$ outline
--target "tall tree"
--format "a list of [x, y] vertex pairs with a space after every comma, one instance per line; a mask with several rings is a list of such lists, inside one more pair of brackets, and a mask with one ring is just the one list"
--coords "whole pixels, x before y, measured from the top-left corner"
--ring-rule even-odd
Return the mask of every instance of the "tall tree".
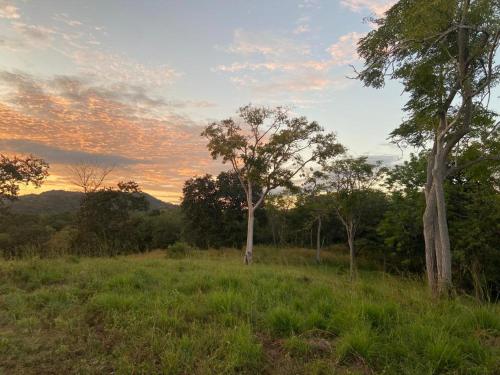
[[216, 181], [212, 176], [208, 174], [202, 177], [196, 177], [185, 181], [183, 189], [183, 196], [181, 204], [185, 225], [185, 230], [190, 236], [186, 236], [189, 242], [201, 248], [207, 248], [211, 246], [216, 246], [218, 234], [217, 230], [222, 219], [222, 214], [218, 199], [218, 191]]
[[86, 193], [81, 202], [78, 218], [78, 232], [75, 241], [75, 246], [78, 251], [85, 250], [87, 255], [112, 255], [124, 251], [131, 251], [137, 244], [134, 238], [136, 223], [131, 220], [131, 213], [135, 211], [146, 211], [149, 205], [144, 194], [142, 194], [138, 184], [132, 181], [118, 183], [117, 188], [103, 188]]
[[[314, 223], [316, 223], [316, 262], [321, 263], [321, 249], [322, 245], [321, 238], [322, 233], [323, 219], [328, 216], [334, 207], [332, 197], [324, 193], [323, 188], [319, 182], [316, 174], [307, 179], [303, 185], [302, 190], [298, 196], [297, 206], [304, 208], [312, 219], [309, 224], [312, 230]], [[311, 235], [311, 243], [312, 241], [312, 233]]]
[[[207, 175], [190, 179], [185, 182], [183, 189], [183, 195], [181, 206], [184, 218], [187, 241], [201, 248], [229, 246], [241, 247], [244, 241], [244, 234], [246, 203], [246, 196], [237, 177], [234, 172], [222, 172], [216, 177]], [[254, 195], [260, 194], [260, 190], [255, 189]]]
[[48, 175], [48, 171], [49, 165], [43, 160], [32, 155], [22, 158], [15, 156], [10, 158], [0, 154], [0, 206], [4, 200], [12, 200], [16, 199], [19, 193], [20, 185], [26, 185], [31, 184], [38, 188], [41, 185]]
[[[208, 138], [208, 149], [214, 159], [221, 158], [224, 163], [229, 163], [238, 177], [246, 196], [247, 204], [247, 239], [244, 260], [246, 264], [251, 264], [253, 253], [254, 223], [255, 210], [261, 206], [269, 192], [278, 187], [290, 187], [294, 177], [300, 174], [308, 163], [324, 160], [343, 152], [343, 147], [338, 143], [333, 133], [325, 134], [317, 122], [310, 122], [304, 117], [294, 117], [286, 109], [281, 107], [271, 108], [248, 105], [238, 109], [238, 119], [231, 118], [210, 124], [204, 131], [202, 135]], [[262, 192], [254, 199], [253, 191], [257, 188], [261, 188]]]
[[[358, 52], [365, 61], [365, 66], [358, 76], [367, 86], [382, 87], [386, 77], [401, 81], [410, 97], [404, 108], [409, 118], [390, 134], [396, 140], [403, 140], [414, 146], [424, 146], [428, 151], [425, 190], [426, 207], [423, 217], [423, 229], [425, 242], [427, 275], [430, 287], [435, 293], [446, 294], [452, 284], [451, 267], [451, 253], [444, 192], [444, 180], [451, 173], [461, 169], [460, 165], [451, 165], [454, 151], [459, 147], [466, 147], [469, 139], [477, 137], [480, 130], [487, 128], [494, 130], [494, 115], [488, 111], [489, 98], [492, 87], [499, 83], [500, 69], [496, 61], [496, 55], [500, 39], [500, 2], [496, 0], [400, 0], [381, 18], [374, 21], [377, 27], [359, 42]], [[486, 154], [479, 157], [477, 161], [496, 157]]]
[[370, 196], [371, 190], [378, 179], [382, 170], [379, 163], [373, 164], [367, 162], [367, 157], [361, 157], [357, 158], [345, 158], [323, 166], [323, 170], [316, 174], [321, 186], [327, 191], [330, 192], [333, 199], [333, 206], [337, 214], [345, 229], [349, 248], [350, 258], [350, 273], [352, 279], [356, 276], [356, 261], [355, 240], [357, 232], [362, 222], [364, 214], [368, 214], [368, 204]]

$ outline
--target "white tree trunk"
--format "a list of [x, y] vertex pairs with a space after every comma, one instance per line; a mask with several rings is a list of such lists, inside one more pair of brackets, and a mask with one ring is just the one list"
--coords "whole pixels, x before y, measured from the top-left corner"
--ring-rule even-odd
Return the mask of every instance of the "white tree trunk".
[[252, 263], [253, 257], [253, 246], [254, 224], [254, 209], [250, 204], [248, 210], [247, 233], [247, 237], [245, 254], [244, 261], [247, 265]]
[[437, 240], [436, 247], [439, 251], [438, 258], [440, 260], [438, 263], [438, 290], [440, 294], [447, 294], [451, 286], [452, 281], [451, 268], [451, 252], [449, 234], [447, 222], [446, 205], [445, 201], [443, 181], [444, 181], [444, 163], [435, 164], [434, 174], [434, 180], [436, 200], [437, 222]]
[[427, 198], [425, 211], [423, 217], [423, 230], [425, 245], [426, 270], [428, 283], [429, 287], [434, 295], [437, 291], [437, 270], [436, 251], [435, 246], [436, 242], [435, 233], [435, 204], [428, 199]]
[[451, 265], [451, 252], [448, 225], [447, 224], [446, 205], [444, 191], [444, 180], [446, 172], [446, 155], [443, 154], [443, 148], [442, 139], [445, 137], [443, 133], [447, 125], [446, 118], [442, 116], [432, 152], [428, 155], [427, 176], [427, 180], [425, 188], [425, 195], [426, 205], [423, 217], [423, 229], [425, 244], [425, 248], [427, 277], [430, 289], [434, 295], [443, 294], [447, 294], [450, 289], [452, 284]]

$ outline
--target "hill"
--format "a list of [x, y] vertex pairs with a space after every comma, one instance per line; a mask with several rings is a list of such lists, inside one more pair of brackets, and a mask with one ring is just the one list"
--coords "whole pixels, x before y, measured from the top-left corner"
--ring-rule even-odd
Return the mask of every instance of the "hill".
[[[78, 210], [83, 193], [79, 192], [59, 190], [53, 190], [37, 194], [21, 195], [18, 200], [8, 203], [8, 205], [14, 213], [37, 214], [56, 214], [68, 212], [74, 212]], [[162, 201], [146, 193], [142, 193], [146, 198], [149, 203], [149, 207], [151, 210], [158, 209], [164, 209], [175, 208], [176, 205]]]
[[318, 266], [314, 260], [314, 251], [299, 249], [267, 249], [257, 247], [255, 254], [255, 265], [243, 266], [241, 252], [236, 250], [190, 252], [186, 258], [167, 258], [165, 251], [110, 258], [75, 258], [0, 262], [0, 373], [19, 374], [225, 374], [497, 374], [500, 357], [500, 307], [496, 304], [480, 304], [468, 297], [432, 301], [422, 281], [402, 278], [363, 269], [354, 283], [349, 280], [347, 256], [326, 251], [324, 262]]

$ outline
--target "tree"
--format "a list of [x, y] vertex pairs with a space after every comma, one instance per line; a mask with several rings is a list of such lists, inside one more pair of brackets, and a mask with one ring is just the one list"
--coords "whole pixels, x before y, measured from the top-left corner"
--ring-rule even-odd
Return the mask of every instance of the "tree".
[[[294, 117], [285, 109], [281, 107], [271, 108], [248, 105], [238, 109], [238, 119], [231, 118], [213, 123], [206, 127], [202, 134], [208, 139], [208, 149], [214, 159], [222, 158], [223, 163], [229, 163], [236, 174], [245, 193], [247, 204], [247, 226], [246, 247], [244, 259], [245, 264], [252, 264], [255, 210], [261, 206], [269, 192], [278, 187], [289, 187], [293, 185], [292, 179], [300, 173], [308, 163], [323, 160], [343, 152], [343, 147], [338, 143], [333, 133], [325, 134], [317, 122], [308, 122], [305, 117]], [[256, 198], [253, 191], [260, 187], [262, 191]]]
[[31, 155], [24, 158], [22, 158], [15, 156], [11, 158], [0, 154], [0, 205], [5, 200], [12, 200], [16, 199], [19, 193], [20, 185], [24, 184], [25, 185], [31, 184], [39, 188], [48, 175], [48, 171], [49, 165], [43, 160], [35, 157]]
[[271, 194], [267, 197], [265, 210], [271, 226], [271, 233], [274, 246], [283, 245], [289, 241], [290, 235], [288, 228], [289, 222], [288, 224], [291, 209], [293, 208], [296, 202], [295, 196], [292, 191], [286, 190], [276, 194]]
[[333, 200], [333, 206], [346, 231], [347, 238], [350, 256], [350, 275], [352, 280], [356, 275], [356, 271], [355, 246], [354, 241], [358, 230], [363, 219], [364, 214], [368, 214], [369, 206], [367, 204], [372, 187], [378, 179], [382, 171], [380, 167], [380, 163], [374, 164], [367, 163], [367, 157], [361, 157], [357, 158], [345, 158], [323, 166], [323, 170], [315, 175], [324, 190], [331, 193]]
[[[124, 250], [131, 250], [133, 246], [137, 246], [134, 230], [136, 223], [131, 220], [131, 213], [135, 211], [145, 211], [148, 207], [148, 203], [135, 182], [120, 182], [117, 189], [109, 188], [102, 188], [98, 190], [86, 193], [82, 200], [78, 217], [78, 234], [75, 241], [75, 246], [86, 250], [92, 255], [111, 255]], [[96, 252], [100, 250], [101, 254]]]
[[378, 228], [378, 233], [383, 237], [386, 248], [390, 256], [389, 260], [392, 266], [400, 271], [415, 272], [422, 272], [425, 268], [424, 240], [421, 220], [424, 210], [425, 199], [422, 189], [425, 181], [426, 158], [424, 153], [419, 155], [411, 154], [409, 160], [386, 171], [384, 185], [389, 193], [389, 206]]
[[[426, 202], [423, 223], [428, 281], [432, 292], [445, 295], [452, 285], [451, 268], [451, 253], [444, 190], [444, 180], [451, 174], [466, 166], [452, 165], [453, 153], [460, 147], [467, 147], [467, 143], [487, 128], [492, 131], [499, 126], [494, 121], [494, 115], [488, 109], [491, 88], [497, 84], [500, 78], [500, 69], [495, 59], [500, 39], [500, 3], [496, 0], [400, 0], [381, 18], [374, 21], [378, 27], [361, 40], [357, 51], [365, 61], [364, 69], [357, 76], [365, 85], [379, 88], [384, 85], [385, 77], [401, 81], [410, 97], [404, 108], [409, 118], [390, 134], [395, 141], [401, 141], [427, 149], [427, 167], [424, 193]], [[473, 162], [499, 157], [486, 153]]]
[[[228, 246], [241, 247], [244, 240], [244, 234], [246, 203], [246, 196], [235, 173], [231, 172], [222, 172], [215, 178], [209, 175], [193, 178], [185, 182], [183, 190], [183, 197], [181, 205], [185, 223], [185, 236], [188, 242], [202, 248]], [[260, 194], [260, 190], [255, 189], [254, 195]]]
[[185, 221], [185, 236], [189, 242], [201, 248], [207, 248], [211, 246], [215, 246], [219, 226], [221, 221], [221, 212], [218, 203], [216, 181], [208, 174], [202, 177], [196, 177], [186, 181], [183, 188], [183, 196], [181, 206]]
[[[307, 179], [299, 196], [297, 206], [304, 208], [307, 213], [312, 217], [312, 222], [310, 223], [311, 231], [315, 221], [316, 225], [316, 262], [321, 263], [321, 249], [322, 245], [321, 238], [323, 219], [328, 216], [334, 206], [333, 207], [332, 196], [324, 194], [322, 187], [318, 182], [318, 175], [314, 175]], [[311, 234], [311, 243], [312, 241], [312, 232]]]
[[81, 189], [85, 194], [97, 191], [103, 187], [104, 182], [111, 172], [113, 171], [114, 167], [110, 166], [101, 166], [95, 163], [82, 163], [69, 166], [69, 171], [72, 177], [71, 183]]

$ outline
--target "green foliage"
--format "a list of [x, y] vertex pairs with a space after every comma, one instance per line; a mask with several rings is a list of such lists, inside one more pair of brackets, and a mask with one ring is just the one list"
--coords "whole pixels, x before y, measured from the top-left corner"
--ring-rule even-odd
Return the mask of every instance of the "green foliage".
[[0, 154], [0, 208], [4, 204], [4, 200], [13, 200], [17, 198], [19, 191], [19, 185], [23, 184], [27, 185], [32, 184], [36, 187], [40, 186], [48, 175], [48, 171], [49, 165], [43, 160], [35, 157], [31, 155], [24, 158], [14, 157], [10, 158], [4, 155]]
[[[215, 178], [209, 175], [193, 178], [185, 182], [181, 207], [184, 217], [185, 229], [184, 227], [186, 241], [200, 248], [217, 247], [241, 247], [245, 241], [246, 231], [246, 210], [247, 204], [246, 195], [235, 173], [227, 172], [222, 172]], [[256, 211], [257, 227], [265, 223], [265, 217], [261, 209]], [[262, 191], [255, 186], [253, 192], [256, 198]]]
[[139, 245], [134, 242], [133, 229], [137, 223], [131, 216], [132, 211], [147, 211], [147, 202], [134, 182], [124, 183], [120, 182], [117, 189], [103, 189], [85, 194], [82, 200], [78, 217], [78, 233], [74, 242], [75, 251], [88, 255], [111, 255], [126, 251], [130, 251]]
[[[486, 161], [471, 166], [452, 175], [445, 185], [445, 191], [448, 202], [448, 218], [454, 266], [454, 276], [457, 287], [474, 292], [477, 298], [498, 298], [500, 289], [499, 270], [498, 226], [500, 209], [500, 200], [498, 192], [498, 177], [499, 164], [493, 161]], [[400, 271], [423, 272], [425, 264], [423, 249], [422, 218], [424, 207], [423, 179], [427, 156], [421, 155], [412, 155], [409, 161], [388, 171], [386, 180], [388, 189], [391, 193], [389, 207], [378, 227], [378, 232], [385, 240], [388, 267]], [[463, 164], [476, 159], [479, 152], [470, 147], [463, 153], [457, 155], [456, 163]]]
[[[282, 107], [271, 108], [248, 105], [239, 109], [238, 114], [242, 124], [235, 122], [232, 118], [210, 124], [202, 133], [209, 141], [207, 146], [214, 159], [220, 158], [225, 163], [230, 163], [234, 170], [238, 174], [246, 188], [248, 184], [262, 187], [264, 196], [270, 190], [279, 187], [288, 187], [292, 185], [291, 178], [302, 171], [304, 166], [310, 161], [321, 161], [343, 152], [343, 147], [336, 142], [336, 138], [333, 133], [325, 134], [317, 122], [308, 122], [305, 117], [293, 117], [286, 108]], [[306, 160], [302, 152], [306, 147], [310, 154]]]
[[169, 257], [184, 257], [188, 255], [189, 255], [189, 253], [193, 251], [193, 248], [188, 244], [184, 242], [176, 242], [173, 244], [167, 247], [167, 253]]

